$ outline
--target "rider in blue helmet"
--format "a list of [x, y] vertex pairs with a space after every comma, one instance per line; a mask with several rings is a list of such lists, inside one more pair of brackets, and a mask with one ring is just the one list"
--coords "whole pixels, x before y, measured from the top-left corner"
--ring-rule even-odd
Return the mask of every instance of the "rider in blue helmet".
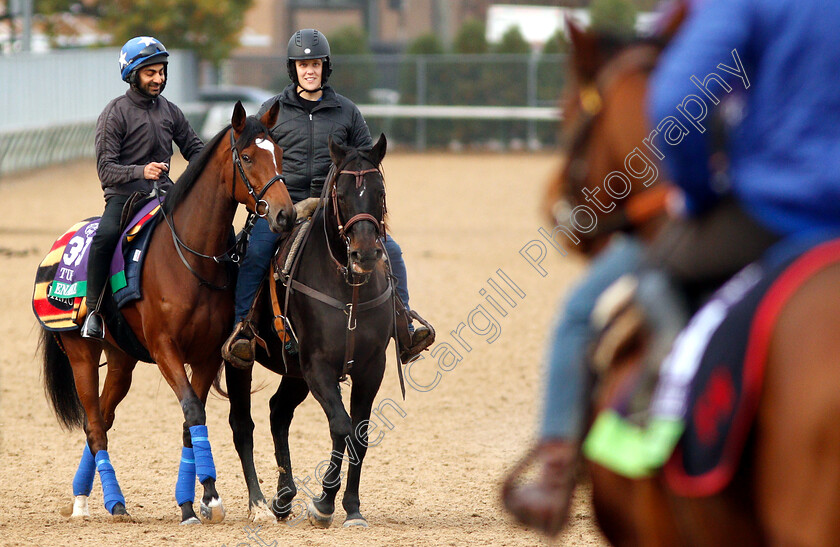
[[107, 280], [110, 260], [119, 238], [119, 226], [123, 207], [134, 192], [150, 193], [156, 185], [164, 191], [172, 184], [168, 174], [174, 141], [183, 155], [190, 162], [203, 149], [203, 144], [179, 108], [161, 95], [167, 80], [168, 52], [160, 41], [152, 37], [142, 36], [129, 39], [121, 49], [119, 59], [121, 78], [131, 86], [127, 92], [111, 101], [104, 109], [97, 122], [95, 138], [97, 169], [105, 199], [105, 209], [90, 247], [86, 299], [88, 312], [81, 334], [88, 338], [104, 339], [103, 321], [99, 311]]

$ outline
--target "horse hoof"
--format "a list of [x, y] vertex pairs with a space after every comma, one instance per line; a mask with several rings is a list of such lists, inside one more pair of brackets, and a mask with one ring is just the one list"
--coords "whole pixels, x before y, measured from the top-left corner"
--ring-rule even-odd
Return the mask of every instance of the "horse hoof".
[[313, 526], [324, 529], [329, 528], [333, 520], [333, 514], [325, 514], [321, 512], [315, 507], [314, 503], [310, 500], [307, 505], [308, 520]]
[[355, 518], [353, 519], [347, 519], [343, 524], [343, 528], [352, 528], [365, 529], [369, 527], [368, 523], [367, 523], [366, 519], [362, 518]]
[[255, 504], [250, 508], [249, 517], [252, 522], [259, 523], [270, 523], [277, 522], [278, 518], [269, 508], [266, 502], [260, 501]]
[[122, 503], [118, 503], [111, 509], [111, 520], [114, 522], [132, 522], [132, 519], [127, 511], [125, 507]]
[[181, 526], [198, 525], [202, 524], [200, 520], [196, 517], [194, 516], [182, 521], [180, 524]]
[[209, 504], [205, 504], [203, 499], [200, 504], [200, 513], [201, 517], [204, 522], [213, 524], [220, 523], [224, 520], [225, 514], [225, 510], [222, 502], [220, 498], [212, 498]]
[[62, 516], [74, 519], [86, 519], [90, 518], [90, 513], [88, 503], [88, 496], [80, 495], [75, 497], [74, 502], [60, 508], [59, 512]]

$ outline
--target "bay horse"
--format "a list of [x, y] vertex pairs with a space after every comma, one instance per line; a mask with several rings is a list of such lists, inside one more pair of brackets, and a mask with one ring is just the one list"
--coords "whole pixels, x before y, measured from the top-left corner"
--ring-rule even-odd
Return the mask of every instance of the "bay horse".
[[[288, 437], [294, 410], [311, 392], [327, 416], [332, 444], [329, 465], [322, 477], [323, 492], [301, 507], [313, 525], [326, 528], [332, 523], [344, 454], [348, 453], [349, 469], [343, 503], [347, 516], [343, 526], [368, 527], [360, 511], [359, 487], [362, 465], [368, 445], [368, 419], [385, 370], [387, 345], [394, 332], [394, 286], [385, 264], [386, 255], [380, 239], [385, 237], [385, 187], [380, 165], [386, 151], [386, 140], [383, 134], [370, 151], [348, 148], [329, 141], [333, 168], [292, 267], [288, 266], [287, 253], [279, 253], [265, 283], [273, 283], [299, 344], [298, 354], [288, 356], [279, 337], [266, 335], [268, 353], [258, 347], [257, 361], [283, 377], [270, 402], [270, 422], [279, 474], [277, 492], [269, 508], [260, 488], [253, 457], [253, 423], [250, 412], [251, 369], [237, 369], [227, 362], [225, 369], [230, 408], [230, 424], [249, 492], [249, 508], [253, 519], [289, 519], [297, 490], [290, 459]], [[259, 321], [259, 331], [267, 334], [276, 315], [268, 298], [264, 299]], [[349, 415], [344, 408], [339, 383], [348, 375], [352, 380]]]
[[[761, 366], [765, 372], [755, 418], [732, 480], [718, 493], [702, 497], [679, 496], [666, 485], [662, 473], [643, 479], [628, 479], [589, 461], [586, 466], [592, 481], [594, 513], [603, 532], [614, 545], [828, 545], [840, 538], [840, 524], [836, 518], [840, 505], [840, 433], [834, 423], [840, 403], [840, 371], [835, 364], [840, 347], [840, 309], [837, 304], [840, 293], [840, 263], [828, 260], [814, 275], [788, 293], [773, 322], [762, 326], [769, 340]], [[556, 194], [578, 193], [600, 187], [609, 173], [628, 169], [626, 160], [648, 135], [649, 126], [644, 114], [648, 79], [661, 49], [661, 44], [637, 43], [610, 51], [599, 36], [572, 28], [573, 63], [579, 85], [569, 93], [578, 107], [567, 112], [566, 124], [573, 125], [569, 163], [557, 183]], [[643, 344], [615, 359], [598, 380], [592, 411], [604, 410], [629, 379], [639, 373]], [[643, 219], [636, 227], [637, 233], [657, 233], [664, 201], [653, 192], [648, 198], [621, 203], [619, 217]]]
[[[247, 117], [240, 102], [236, 102], [230, 125], [214, 137], [168, 192], [161, 208], [167, 222], [159, 222], [152, 233], [141, 281], [142, 297], [121, 309], [122, 315], [177, 397], [184, 412], [182, 457], [176, 492], [183, 525], [200, 523], [193, 509], [196, 475], [204, 488], [199, 511], [206, 522], [221, 522], [225, 510], [215, 486], [216, 473], [206, 427], [205, 403], [210, 388], [222, 368], [221, 347], [232, 321], [234, 276], [222, 258], [228, 248], [231, 225], [239, 202], [267, 218], [273, 231], [291, 230], [296, 214], [281, 175], [282, 153], [266, 129], [275, 123], [279, 109], [274, 107], [261, 118]], [[104, 341], [81, 338], [79, 330], [53, 332], [42, 328], [40, 342], [46, 391], [61, 424], [68, 428], [84, 426], [87, 442], [74, 484], [74, 516], [89, 516], [88, 499], [96, 471], [100, 472], [107, 511], [115, 517], [129, 518], [114, 470], [107, 453], [108, 431], [114, 423], [116, 408], [128, 392], [137, 358], [118, 347], [110, 331], [113, 323], [106, 317], [109, 332]], [[108, 368], [101, 396], [99, 392], [99, 357], [104, 350]]]

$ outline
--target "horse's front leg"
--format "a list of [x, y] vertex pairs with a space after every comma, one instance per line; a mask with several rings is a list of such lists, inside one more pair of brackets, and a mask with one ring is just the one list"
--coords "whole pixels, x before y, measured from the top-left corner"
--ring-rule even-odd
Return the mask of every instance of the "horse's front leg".
[[326, 528], [331, 525], [335, 508], [335, 498], [341, 482], [341, 467], [348, 437], [352, 436], [352, 427], [351, 420], [343, 405], [335, 371], [324, 359], [313, 359], [310, 366], [304, 372], [307, 383], [313, 395], [322, 407], [328, 419], [332, 445], [332, 449], [329, 466], [322, 479], [323, 490], [321, 495], [308, 503], [309, 520], [314, 526]]
[[204, 522], [215, 523], [221, 522], [225, 515], [224, 507], [215, 486], [216, 471], [207, 429], [204, 402], [221, 363], [220, 359], [209, 363], [192, 363], [193, 379], [192, 386], [187, 377], [182, 356], [173, 348], [166, 348], [156, 352], [159, 369], [179, 399], [185, 419], [183, 427], [183, 444], [178, 481], [176, 485], [176, 500], [182, 511], [182, 524], [192, 524], [198, 522], [192, 506], [194, 498], [195, 485], [193, 477], [197, 476], [204, 489], [204, 494], [200, 503], [200, 514]]
[[380, 387], [385, 368], [385, 355], [383, 350], [381, 356], [377, 357], [370, 368], [359, 374], [352, 375], [351, 410], [353, 433], [349, 438], [348, 449], [349, 460], [347, 482], [343, 499], [343, 506], [347, 515], [343, 527], [368, 527], [367, 521], [360, 512], [359, 486], [362, 466], [368, 446], [368, 424], [374, 399]]
[[278, 480], [277, 493], [272, 501], [272, 510], [279, 519], [286, 519], [292, 512], [292, 502], [297, 492], [293, 474], [288, 441], [290, 424], [293, 417], [295, 408], [305, 399], [310, 391], [304, 379], [284, 376], [277, 391], [270, 401], [270, 420], [272, 436], [275, 447], [275, 456], [279, 473]]
[[276, 520], [274, 515], [269, 508], [266, 500], [260, 488], [253, 457], [253, 439], [254, 423], [251, 416], [251, 398], [250, 394], [252, 378], [252, 368], [245, 370], [237, 368], [229, 364], [225, 364], [225, 374], [230, 407], [229, 416], [229, 422], [232, 432], [234, 445], [241, 463], [249, 495], [249, 516], [253, 521]]

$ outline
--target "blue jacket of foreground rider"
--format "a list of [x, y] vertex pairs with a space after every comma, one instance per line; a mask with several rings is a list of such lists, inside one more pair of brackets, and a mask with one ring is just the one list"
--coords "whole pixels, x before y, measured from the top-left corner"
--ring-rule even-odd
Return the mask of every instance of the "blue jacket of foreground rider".
[[[668, 147], [659, 135], [656, 140], [672, 179], [684, 190], [689, 213], [700, 213], [718, 200], [709, 178], [709, 130], [702, 134], [677, 109], [689, 95], [701, 97], [709, 108], [705, 128], [711, 118], [711, 101], [699, 87], [705, 81], [708, 92], [721, 99], [728, 94], [719, 82], [707, 78], [713, 71], [744, 99], [743, 117], [728, 137], [728, 149], [732, 190], [744, 208], [765, 226], [781, 235], [840, 227], [840, 94], [836, 88], [840, 69], [840, 3], [817, 0], [707, 0], [696, 7], [662, 57], [652, 79], [649, 100], [651, 120], [654, 125], [672, 115], [689, 130], [680, 144]], [[720, 63], [738, 72], [735, 50], [745, 73], [744, 79], [722, 69]], [[701, 111], [699, 106], [686, 103], [683, 109], [696, 114]]]
[[256, 116], [262, 116], [278, 99], [281, 106], [277, 121], [270, 130], [272, 137], [283, 151], [282, 168], [290, 196], [295, 203], [311, 196], [319, 196], [331, 164], [328, 142], [330, 136], [338, 144], [360, 148], [371, 148], [373, 144], [367, 124], [355, 104], [345, 97], [337, 93], [329, 86], [324, 86], [322, 100], [312, 109], [311, 114], [307, 113], [296, 97], [295, 84], [290, 84], [280, 94], [265, 102]]

